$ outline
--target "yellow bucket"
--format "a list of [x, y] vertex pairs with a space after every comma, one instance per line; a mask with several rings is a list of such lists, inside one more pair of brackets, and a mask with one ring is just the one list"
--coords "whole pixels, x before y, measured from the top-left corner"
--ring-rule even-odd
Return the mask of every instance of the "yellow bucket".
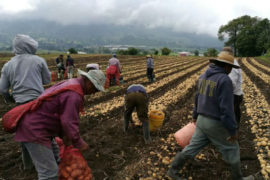
[[150, 111], [149, 116], [149, 127], [150, 131], [154, 131], [160, 129], [163, 123], [165, 115], [162, 111], [154, 110], [152, 111]]

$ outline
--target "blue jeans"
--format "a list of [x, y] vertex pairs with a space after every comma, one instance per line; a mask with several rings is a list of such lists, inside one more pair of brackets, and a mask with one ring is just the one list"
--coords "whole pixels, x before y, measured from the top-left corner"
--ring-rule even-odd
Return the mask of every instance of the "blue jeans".
[[58, 152], [59, 152], [56, 147], [54, 143], [56, 141], [52, 142], [52, 149], [49, 148], [43, 145], [32, 143], [27, 142], [23, 142], [21, 143], [22, 147], [22, 151], [23, 161], [25, 169], [29, 169], [30, 168], [34, 165], [36, 170], [38, 174], [38, 179], [41, 180], [57, 180], [58, 178], [58, 167], [57, 163], [58, 159], [58, 154], [54, 154]]
[[196, 128], [195, 132], [192, 137], [190, 144], [183, 149], [182, 151], [177, 153], [172, 163], [170, 170], [172, 173], [177, 174], [179, 170], [183, 167], [186, 160], [189, 159], [193, 159], [200, 150], [210, 143], [210, 142], [214, 144], [221, 153], [225, 161], [230, 165], [230, 171], [232, 180], [241, 180], [242, 178], [240, 158], [240, 152], [238, 142], [230, 142], [226, 140], [230, 135], [221, 122], [201, 115], [199, 115], [196, 124]]

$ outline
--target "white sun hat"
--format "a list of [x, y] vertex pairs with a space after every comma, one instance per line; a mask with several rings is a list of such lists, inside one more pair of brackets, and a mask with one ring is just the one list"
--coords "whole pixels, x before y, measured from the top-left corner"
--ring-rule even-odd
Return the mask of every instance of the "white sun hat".
[[93, 84], [96, 88], [97, 89], [100, 91], [104, 92], [105, 91], [104, 88], [105, 81], [106, 79], [104, 73], [100, 70], [92, 70], [88, 72], [85, 72], [79, 69], [78, 68], [78, 73], [79, 75], [87, 77]]
[[99, 70], [99, 65], [95, 63], [91, 63], [93, 64], [88, 64], [87, 63], [86, 68], [93, 68], [97, 70]]

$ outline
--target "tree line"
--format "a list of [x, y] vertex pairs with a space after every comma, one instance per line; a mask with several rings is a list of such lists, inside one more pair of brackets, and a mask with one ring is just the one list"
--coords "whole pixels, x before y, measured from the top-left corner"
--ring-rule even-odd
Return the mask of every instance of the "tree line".
[[270, 22], [267, 18], [263, 19], [258, 17], [252, 17], [245, 15], [238, 18], [234, 19], [230, 21], [225, 25], [221, 25], [218, 32], [218, 37], [221, 41], [225, 40], [225, 46], [231, 46], [234, 50], [235, 56], [259, 56], [263, 55], [268, 51], [270, 51]]

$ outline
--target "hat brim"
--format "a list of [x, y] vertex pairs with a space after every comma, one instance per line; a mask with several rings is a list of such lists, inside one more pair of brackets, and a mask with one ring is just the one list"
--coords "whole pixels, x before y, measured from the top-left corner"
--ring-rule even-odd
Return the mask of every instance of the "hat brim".
[[79, 69], [78, 68], [78, 73], [83, 76], [87, 77], [92, 83], [96, 88], [96, 89], [100, 91], [105, 92], [104, 87], [97, 84], [99, 83], [95, 82], [97, 81], [95, 80], [90, 76], [89, 75], [89, 74]]
[[219, 59], [209, 59], [210, 63], [211, 62], [217, 61], [225, 63], [233, 67], [234, 68], [239, 69], [240, 67], [240, 66], [233, 64], [232, 63], [225, 60]]

